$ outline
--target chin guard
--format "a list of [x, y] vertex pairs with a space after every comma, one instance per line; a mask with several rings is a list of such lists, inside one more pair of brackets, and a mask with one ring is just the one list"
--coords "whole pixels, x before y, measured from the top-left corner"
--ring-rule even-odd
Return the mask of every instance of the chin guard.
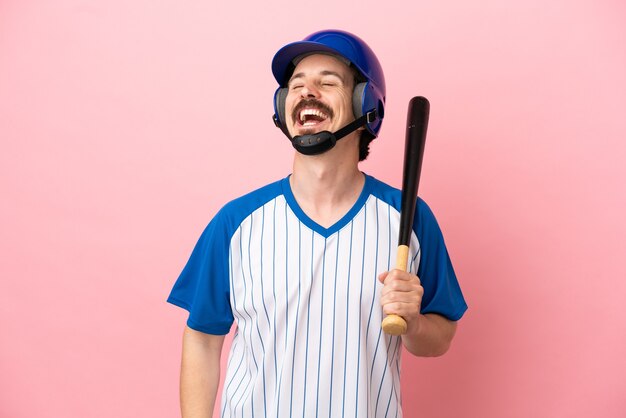
[[293, 147], [299, 152], [305, 155], [315, 155], [323, 153], [333, 148], [336, 144], [337, 138], [334, 134], [328, 131], [323, 131], [315, 134], [297, 136], [291, 139]]
[[374, 109], [340, 129], [334, 133], [327, 131], [323, 131], [318, 133], [306, 135], [299, 135], [292, 138], [285, 129], [277, 123], [276, 117], [274, 116], [275, 123], [287, 136], [296, 150], [305, 155], [317, 155], [325, 152], [333, 148], [338, 140], [355, 131], [368, 123], [372, 123], [378, 118], [377, 111]]

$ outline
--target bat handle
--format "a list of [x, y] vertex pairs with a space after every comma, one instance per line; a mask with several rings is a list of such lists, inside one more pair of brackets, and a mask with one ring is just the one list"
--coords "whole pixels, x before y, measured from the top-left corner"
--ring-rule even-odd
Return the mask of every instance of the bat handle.
[[[407, 322], [400, 316], [395, 314], [387, 315], [382, 322], [382, 327], [384, 332], [390, 335], [398, 336], [406, 333], [407, 329]], [[407, 270], [409, 247], [406, 245], [400, 245], [397, 251], [396, 268], [403, 271]]]

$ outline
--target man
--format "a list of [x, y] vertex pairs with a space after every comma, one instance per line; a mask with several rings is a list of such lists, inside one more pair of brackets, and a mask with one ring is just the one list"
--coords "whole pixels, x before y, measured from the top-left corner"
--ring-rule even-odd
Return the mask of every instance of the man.
[[[371, 49], [359, 38], [344, 31], [322, 31], [282, 48], [273, 59], [272, 70], [280, 86], [275, 95], [275, 122], [295, 146], [292, 175], [231, 202], [218, 213], [205, 230], [167, 300], [191, 312], [184, 332], [181, 374], [181, 406], [184, 417], [211, 416], [219, 380], [220, 356], [224, 339], [234, 321], [237, 325], [228, 362], [220, 411], [225, 417], [402, 416], [399, 383], [401, 345], [417, 356], [437, 356], [446, 352], [454, 335], [457, 321], [467, 310], [438, 226], [426, 203], [418, 200], [412, 237], [409, 272], [394, 270], [401, 193], [358, 170], [358, 162], [367, 157], [370, 141], [377, 136], [384, 113], [385, 84], [381, 66]], [[383, 315], [393, 313], [404, 317], [408, 325], [407, 333], [397, 338], [380, 332]]]

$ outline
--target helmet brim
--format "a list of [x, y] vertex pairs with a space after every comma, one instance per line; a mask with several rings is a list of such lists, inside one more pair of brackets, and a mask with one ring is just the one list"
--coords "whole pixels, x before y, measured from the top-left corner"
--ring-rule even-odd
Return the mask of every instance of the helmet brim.
[[291, 43], [281, 48], [275, 55], [272, 61], [272, 71], [276, 80], [281, 86], [285, 86], [295, 66], [294, 61], [296, 58], [302, 55], [316, 53], [325, 53], [342, 57], [344, 56], [340, 51], [317, 42], [305, 41], [301, 41], [297, 42]]

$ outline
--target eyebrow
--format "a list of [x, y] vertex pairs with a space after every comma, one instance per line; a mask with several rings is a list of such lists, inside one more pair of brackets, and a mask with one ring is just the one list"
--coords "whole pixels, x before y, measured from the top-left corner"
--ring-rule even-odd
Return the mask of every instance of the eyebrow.
[[[325, 76], [330, 75], [335, 76], [340, 79], [344, 84], [346, 82], [345, 81], [343, 77], [338, 73], [333, 71], [328, 70], [324, 70], [319, 73], [320, 75]], [[288, 84], [292, 82], [294, 79], [301, 78], [305, 76], [305, 72], [300, 72], [295, 74], [289, 79]]]

